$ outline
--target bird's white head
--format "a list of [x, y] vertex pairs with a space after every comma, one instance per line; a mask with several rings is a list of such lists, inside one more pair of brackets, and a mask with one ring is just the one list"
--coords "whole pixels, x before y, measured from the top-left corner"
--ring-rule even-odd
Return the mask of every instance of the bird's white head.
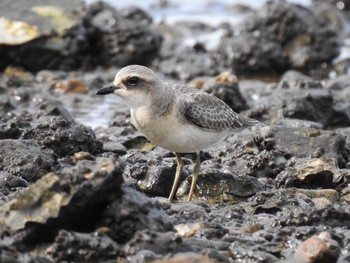
[[98, 90], [96, 94], [100, 95], [104, 95], [108, 94], [113, 93], [123, 98], [132, 108], [136, 108], [150, 103], [151, 94], [155, 92], [160, 92], [162, 88], [162, 83], [160, 79], [157, 74], [150, 69], [146, 67], [139, 65], [131, 65], [123, 68], [117, 73], [114, 82], [110, 85]]

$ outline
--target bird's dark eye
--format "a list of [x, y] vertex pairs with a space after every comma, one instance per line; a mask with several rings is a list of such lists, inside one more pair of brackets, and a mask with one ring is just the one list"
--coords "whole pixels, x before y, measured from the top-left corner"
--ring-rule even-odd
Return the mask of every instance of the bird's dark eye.
[[131, 77], [127, 79], [127, 83], [130, 85], [134, 86], [137, 85], [140, 80], [138, 77]]

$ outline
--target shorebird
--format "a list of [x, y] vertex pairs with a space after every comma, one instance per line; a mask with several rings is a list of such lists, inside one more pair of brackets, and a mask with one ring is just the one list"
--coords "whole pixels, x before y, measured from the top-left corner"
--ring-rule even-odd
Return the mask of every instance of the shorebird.
[[135, 127], [145, 135], [152, 143], [175, 153], [177, 164], [175, 177], [169, 197], [170, 202], [174, 199], [182, 172], [184, 164], [179, 153], [196, 153], [196, 162], [194, 168], [190, 190], [188, 197], [188, 202], [192, 199], [200, 169], [200, 151], [206, 149], [223, 140], [236, 129], [257, 125], [260, 121], [245, 117], [233, 111], [230, 107], [217, 97], [200, 90], [184, 85], [163, 82], [155, 72], [146, 67], [138, 65], [131, 65], [123, 68], [117, 73], [114, 81], [112, 84], [98, 90], [96, 94], [103, 95], [114, 93], [124, 99], [130, 105], [131, 121]]

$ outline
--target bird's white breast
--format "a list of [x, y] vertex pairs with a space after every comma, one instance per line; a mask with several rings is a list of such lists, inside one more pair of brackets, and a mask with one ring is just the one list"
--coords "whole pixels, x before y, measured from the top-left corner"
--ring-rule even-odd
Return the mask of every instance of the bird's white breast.
[[230, 130], [218, 131], [210, 131], [204, 130], [192, 124], [183, 121], [178, 118], [175, 110], [166, 115], [154, 118], [147, 107], [140, 107], [136, 109], [131, 109], [131, 119], [136, 128], [142, 132], [151, 142], [170, 151], [183, 153], [192, 152], [205, 149], [223, 140], [230, 132]]

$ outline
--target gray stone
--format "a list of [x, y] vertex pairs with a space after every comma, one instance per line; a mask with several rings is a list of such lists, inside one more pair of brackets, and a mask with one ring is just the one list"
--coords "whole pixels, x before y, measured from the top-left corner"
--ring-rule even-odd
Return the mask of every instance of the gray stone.
[[31, 140], [15, 140], [7, 139], [5, 140], [0, 140], [0, 158], [2, 161], [0, 165], [0, 169], [6, 172], [11, 175], [20, 177], [28, 181], [34, 181], [38, 179], [49, 172], [53, 170], [57, 164], [56, 155], [50, 150], [45, 148], [35, 141]]
[[22, 135], [22, 139], [31, 139], [36, 140], [47, 147], [51, 149], [59, 156], [71, 155], [77, 152], [84, 151], [94, 154], [100, 152], [102, 149], [102, 143], [96, 139], [96, 137], [91, 128], [69, 121], [61, 116], [43, 116], [37, 120], [36, 125], [32, 128], [25, 131]]
[[339, 53], [339, 43], [336, 32], [327, 26], [326, 22], [312, 12], [313, 11], [304, 6], [290, 3], [286, 1], [268, 1], [265, 5], [248, 16], [241, 26], [240, 30], [223, 39], [217, 50], [218, 61], [220, 64], [222, 58], [227, 65], [231, 65], [235, 71], [248, 73], [259, 72], [263, 75], [267, 70], [271, 76], [271, 72], [280, 73], [289, 68], [300, 69], [304, 70], [319, 69], [322, 63], [330, 63]]

